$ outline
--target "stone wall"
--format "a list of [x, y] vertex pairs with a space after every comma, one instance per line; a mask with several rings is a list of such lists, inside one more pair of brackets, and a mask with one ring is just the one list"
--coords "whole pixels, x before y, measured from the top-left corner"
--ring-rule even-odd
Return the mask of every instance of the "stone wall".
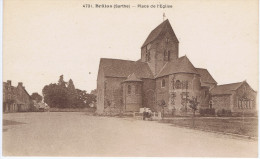
[[155, 95], [156, 97], [155, 90], [155, 80], [151, 79], [142, 79], [143, 82], [142, 87], [142, 107], [144, 107], [154, 109], [156, 106]]
[[[179, 74], [170, 75], [168, 81], [170, 81], [168, 85], [169, 85], [169, 99], [168, 108], [170, 109], [174, 109], [177, 111], [185, 111], [185, 106], [188, 110], [189, 109], [188, 102], [189, 101], [185, 99], [187, 95], [187, 99], [192, 99], [192, 97], [197, 97], [198, 101], [201, 102], [200, 100], [201, 98], [201, 93], [200, 80], [198, 75], [193, 74], [181, 73], [177, 73]], [[187, 85], [188, 85], [188, 87], [184, 87]]]
[[124, 112], [135, 111], [135, 112], [140, 110], [139, 109], [142, 107], [142, 82], [124, 82], [123, 85], [123, 108]]
[[97, 80], [97, 113], [103, 113], [104, 109], [104, 88], [105, 82], [104, 84], [105, 79], [103, 70], [104, 69], [100, 68], [99, 69]]
[[[167, 108], [169, 105], [169, 76], [165, 76], [163, 77], [157, 78], [156, 81], [156, 102], [157, 108], [159, 103], [159, 102], [164, 101]], [[166, 86], [162, 87], [162, 81], [165, 80], [165, 85]], [[159, 109], [158, 107], [157, 109]]]
[[114, 112], [118, 112], [123, 111], [123, 87], [121, 83], [127, 78], [122, 78], [106, 77], [104, 83], [105, 81], [104, 92], [104, 111], [107, 112], [111, 113]]
[[226, 110], [231, 110], [231, 95], [215, 95], [217, 96], [212, 96], [212, 108], [214, 108], [216, 112], [219, 110], [225, 109]]

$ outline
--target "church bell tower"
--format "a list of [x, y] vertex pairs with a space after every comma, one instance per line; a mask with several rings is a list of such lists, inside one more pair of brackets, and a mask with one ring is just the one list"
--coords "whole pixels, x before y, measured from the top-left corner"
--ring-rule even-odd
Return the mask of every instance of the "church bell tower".
[[170, 24], [168, 19], [164, 21], [158, 26], [153, 30], [151, 32], [145, 41], [141, 48], [141, 61], [143, 62], [147, 62], [153, 73], [155, 77], [156, 76], [167, 62], [171, 62], [175, 61], [178, 57], [179, 46], [179, 42]]

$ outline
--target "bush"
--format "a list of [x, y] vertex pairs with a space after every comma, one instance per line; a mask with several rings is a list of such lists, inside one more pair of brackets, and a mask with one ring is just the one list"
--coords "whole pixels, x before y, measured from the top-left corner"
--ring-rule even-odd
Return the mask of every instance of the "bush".
[[232, 116], [231, 110], [227, 110], [223, 109], [222, 110], [218, 110], [217, 112], [217, 116], [222, 117], [228, 117]]
[[203, 116], [207, 116], [211, 115], [209, 116], [213, 115], [214, 117], [215, 113], [215, 109], [213, 108], [209, 109], [211, 108], [202, 109], [201, 107], [199, 110], [200, 115]]

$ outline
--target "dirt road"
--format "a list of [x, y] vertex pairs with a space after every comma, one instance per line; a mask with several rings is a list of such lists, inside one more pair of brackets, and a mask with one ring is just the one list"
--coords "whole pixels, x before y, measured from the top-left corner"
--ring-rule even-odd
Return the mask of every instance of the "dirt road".
[[145, 121], [126, 118], [99, 117], [93, 116], [89, 116], [84, 113], [74, 112], [44, 112], [40, 113], [16, 113], [4, 114], [3, 139], [3, 155], [6, 156], [122, 156], [155, 157], [161, 156], [168, 157], [257, 157], [257, 142], [243, 139], [234, 139], [229, 136], [221, 135], [182, 128], [175, 127], [169, 124], [162, 124], [155, 121]]

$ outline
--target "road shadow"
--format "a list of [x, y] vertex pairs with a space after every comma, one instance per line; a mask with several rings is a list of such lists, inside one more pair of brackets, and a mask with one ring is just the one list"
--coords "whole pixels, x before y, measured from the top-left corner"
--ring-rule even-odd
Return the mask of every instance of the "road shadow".
[[26, 124], [26, 123], [14, 121], [12, 120], [5, 120], [4, 118], [3, 122], [3, 126], [15, 125]]

